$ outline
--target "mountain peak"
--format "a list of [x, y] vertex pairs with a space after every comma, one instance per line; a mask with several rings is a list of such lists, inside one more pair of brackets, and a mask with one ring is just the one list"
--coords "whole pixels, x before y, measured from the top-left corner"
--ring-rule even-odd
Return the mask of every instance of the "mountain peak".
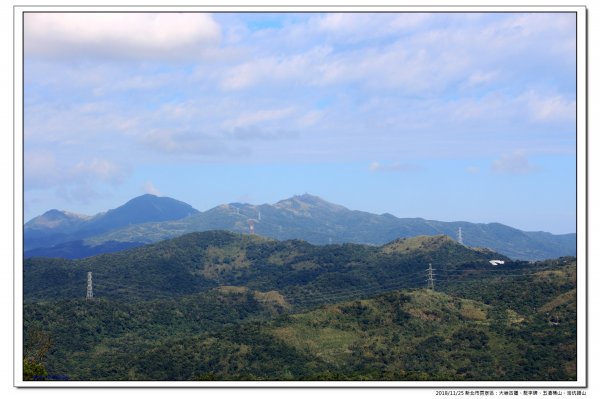
[[139, 202], [146, 201], [151, 201], [155, 200], [159, 198], [169, 198], [167, 197], [159, 197], [153, 194], [145, 194], [138, 196], [131, 199], [124, 204], [126, 204]]
[[291, 198], [306, 202], [328, 202], [317, 196], [307, 193], [305, 193], [301, 195], [296, 195]]
[[277, 202], [274, 206], [278, 208], [286, 209], [297, 213], [299, 212], [306, 213], [312, 210], [325, 210], [333, 212], [345, 211], [348, 209], [340, 205], [339, 205], [328, 202], [317, 196], [306, 193], [300, 195], [296, 195], [290, 198]]
[[75, 220], [85, 220], [91, 218], [88, 216], [79, 214], [72, 212], [55, 209], [51, 209], [35, 219], [47, 221]]
[[111, 210], [104, 214], [101, 223], [115, 227], [135, 223], [156, 222], [180, 219], [190, 215], [198, 213], [198, 211], [188, 204], [169, 197], [160, 197], [150, 194], [144, 194], [130, 200], [120, 207]]
[[55, 209], [51, 209], [43, 214], [30, 220], [30, 221], [25, 224], [26, 228], [31, 229], [42, 229], [71, 228], [90, 218], [89, 216], [76, 214], [76, 213], [59, 210]]
[[55, 209], [52, 209], [47, 211], [42, 215], [40, 216], [47, 218], [70, 218], [87, 219], [91, 217], [89, 216], [73, 212]]

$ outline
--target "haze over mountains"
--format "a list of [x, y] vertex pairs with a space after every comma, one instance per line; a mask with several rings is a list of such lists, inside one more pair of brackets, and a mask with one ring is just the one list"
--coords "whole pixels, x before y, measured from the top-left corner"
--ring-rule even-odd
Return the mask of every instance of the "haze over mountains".
[[122, 206], [94, 216], [84, 216], [65, 211], [51, 210], [25, 223], [25, 257], [38, 256], [80, 258], [102, 253], [106, 253], [176, 237], [192, 232], [214, 230], [225, 230], [241, 233], [248, 233], [252, 223], [257, 235], [283, 240], [290, 239], [301, 239], [313, 244], [354, 243], [381, 245], [399, 238], [423, 235], [445, 235], [455, 238], [460, 226], [466, 246], [489, 248], [514, 259], [534, 260], [576, 255], [576, 234], [556, 235], [544, 232], [526, 232], [498, 223], [485, 224], [462, 221], [446, 222], [414, 218], [399, 218], [387, 213], [380, 215], [349, 209], [308, 194], [296, 196], [271, 204], [256, 205], [239, 203], [223, 204], [202, 213], [186, 203], [170, 198], [147, 194], [131, 200]]

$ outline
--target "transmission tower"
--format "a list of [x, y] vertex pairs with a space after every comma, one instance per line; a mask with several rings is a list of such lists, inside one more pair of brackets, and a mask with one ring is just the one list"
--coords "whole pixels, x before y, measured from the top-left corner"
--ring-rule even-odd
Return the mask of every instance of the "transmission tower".
[[248, 219], [248, 227], [250, 230], [250, 234], [254, 234], [254, 223], [258, 223], [258, 220], [254, 219]]
[[462, 245], [464, 245], [463, 240], [462, 229], [463, 228], [459, 227], [458, 232], [458, 243]]
[[88, 272], [87, 275], [87, 285], [86, 300], [93, 299], [93, 293], [92, 276], [92, 272]]
[[429, 267], [427, 270], [427, 275], [428, 279], [427, 280], [428, 284], [427, 288], [433, 290], [434, 290], [434, 277], [433, 271], [436, 269], [432, 269], [432, 266], [430, 262]]

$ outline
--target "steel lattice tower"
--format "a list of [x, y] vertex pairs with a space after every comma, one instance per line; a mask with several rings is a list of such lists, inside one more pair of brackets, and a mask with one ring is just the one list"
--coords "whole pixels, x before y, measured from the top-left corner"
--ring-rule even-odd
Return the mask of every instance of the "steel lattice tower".
[[92, 272], [88, 272], [87, 275], [87, 286], [86, 299], [92, 299], [93, 297], [93, 293], [92, 276]]
[[462, 245], [464, 245], [463, 240], [462, 229], [463, 228], [459, 227], [458, 232], [458, 243]]
[[436, 269], [432, 269], [432, 266], [430, 262], [428, 270], [427, 271], [428, 275], [427, 273], [428, 281], [427, 279], [428, 285], [428, 289], [434, 290], [434, 277], [433, 271]]

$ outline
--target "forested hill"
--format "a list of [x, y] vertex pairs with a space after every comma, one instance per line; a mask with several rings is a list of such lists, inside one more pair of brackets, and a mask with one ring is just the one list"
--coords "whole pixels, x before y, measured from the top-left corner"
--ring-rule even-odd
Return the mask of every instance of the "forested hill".
[[319, 299], [321, 305], [299, 312], [277, 292], [263, 292], [242, 287], [222, 286], [200, 293], [170, 298], [131, 301], [108, 297], [26, 301], [24, 306], [25, 354], [44, 364], [49, 379], [90, 380], [235, 380], [239, 381], [260, 380], [410, 381], [418, 385], [421, 380], [453, 381], [574, 381], [577, 377], [577, 347], [576, 264], [574, 259], [559, 259], [554, 261], [514, 264], [510, 270], [483, 270], [465, 266], [455, 270], [455, 279], [438, 280], [437, 290], [417, 289], [393, 290], [370, 296], [346, 286], [347, 295], [355, 295], [353, 300], [340, 300], [340, 293]]
[[[320, 300], [320, 295], [327, 296], [350, 289], [364, 294], [380, 292], [395, 288], [425, 286], [425, 270], [432, 264], [439, 278], [453, 278], [459, 269], [493, 269], [489, 259], [509, 260], [505, 257], [489, 250], [466, 247], [445, 236], [427, 236], [396, 240], [382, 246], [372, 246], [356, 244], [337, 244], [318, 246], [300, 240], [278, 241], [254, 235], [242, 235], [221, 230], [189, 234], [159, 243], [79, 260], [32, 258], [26, 260], [24, 266], [24, 290], [26, 299], [78, 298], [85, 294], [86, 273], [92, 271], [95, 296], [105, 298], [146, 299], [187, 295], [221, 286], [246, 286], [251, 289], [265, 292], [276, 290], [288, 300], [299, 305]], [[503, 266], [508, 269], [512, 261]]]
[[[222, 231], [189, 234], [155, 244], [79, 260], [33, 258], [26, 260], [24, 270], [24, 348], [27, 377], [79, 380], [387, 380], [404, 381], [433, 380], [574, 381], [577, 377], [577, 353], [576, 262], [572, 257], [536, 263], [514, 261], [490, 251], [462, 246], [446, 236], [426, 236], [396, 240], [381, 246], [352, 244], [316, 246], [300, 240], [282, 241]], [[86, 273], [92, 271], [94, 299], [86, 300]], [[504, 264], [491, 265], [490, 260], [504, 260]], [[428, 266], [434, 269], [429, 279]]]

